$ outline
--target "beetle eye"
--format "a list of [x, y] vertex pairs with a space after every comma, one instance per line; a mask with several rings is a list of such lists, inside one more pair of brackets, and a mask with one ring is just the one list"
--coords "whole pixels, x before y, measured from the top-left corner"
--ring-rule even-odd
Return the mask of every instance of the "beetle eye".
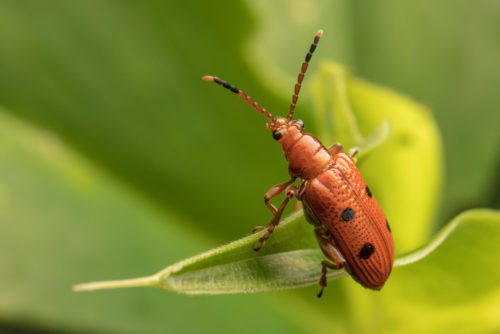
[[277, 129], [279, 130], [274, 130], [272, 134], [273, 138], [276, 140], [277, 140], [281, 139], [283, 135], [283, 130], [281, 129]]
[[299, 119], [298, 118], [295, 122], [296, 126], [297, 125], [302, 129], [304, 128], [304, 124], [303, 120]]

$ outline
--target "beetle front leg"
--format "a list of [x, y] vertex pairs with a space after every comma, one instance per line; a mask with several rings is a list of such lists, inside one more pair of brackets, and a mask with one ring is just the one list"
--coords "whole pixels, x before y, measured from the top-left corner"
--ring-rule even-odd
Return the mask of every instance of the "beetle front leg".
[[[253, 229], [253, 233], [254, 232], [266, 229], [266, 233], [258, 240], [261, 244], [257, 247], [253, 247], [254, 251], [259, 251], [264, 245], [267, 240], [273, 232], [276, 227], [279, 223], [282, 215], [290, 199], [296, 197], [298, 192], [297, 187], [293, 186], [288, 186], [293, 180], [286, 183], [288, 187], [286, 192], [286, 196], [284, 200], [280, 206], [274, 213], [274, 217], [268, 225], [264, 226], [258, 226]], [[270, 191], [276, 187], [278, 186], [274, 186]], [[280, 187], [285, 184], [281, 184]], [[273, 196], [273, 197], [279, 194], [279, 193]], [[279, 191], [282, 192], [283, 190]]]
[[315, 229], [315, 234], [321, 249], [327, 258], [335, 262], [334, 263], [324, 260], [321, 262], [322, 266], [322, 274], [319, 281], [320, 289], [319, 293], [317, 295], [320, 299], [327, 284], [327, 268], [337, 270], [343, 268], [345, 265], [345, 260], [342, 255], [335, 246], [329, 235], [325, 235], [319, 231]]
[[[292, 178], [292, 179], [286, 182], [281, 184], [275, 185], [268, 190], [265, 195], [264, 198], [265, 205], [269, 208], [273, 215], [276, 215], [277, 210], [275, 206], [273, 204], [269, 203], [270, 200], [275, 197], [282, 193], [288, 186], [294, 182], [295, 182], [296, 178]], [[255, 233], [255, 228], [254, 231]]]

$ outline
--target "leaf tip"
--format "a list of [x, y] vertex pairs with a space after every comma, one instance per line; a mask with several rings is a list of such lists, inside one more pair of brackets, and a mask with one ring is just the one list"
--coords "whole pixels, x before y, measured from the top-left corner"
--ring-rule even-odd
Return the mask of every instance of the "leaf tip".
[[159, 282], [159, 278], [155, 275], [151, 276], [143, 277], [129, 279], [117, 280], [105, 281], [101, 281], [86, 283], [78, 284], [72, 287], [73, 292], [90, 291], [106, 289], [124, 288], [131, 287], [142, 287], [146, 286], [155, 287], [161, 287]]

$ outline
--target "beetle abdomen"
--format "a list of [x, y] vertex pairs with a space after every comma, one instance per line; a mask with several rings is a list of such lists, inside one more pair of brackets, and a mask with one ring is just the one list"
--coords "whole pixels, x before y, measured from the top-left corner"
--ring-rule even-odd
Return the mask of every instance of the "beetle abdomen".
[[305, 183], [302, 198], [309, 214], [314, 216], [314, 220], [321, 222], [331, 234], [335, 245], [346, 260], [346, 267], [351, 276], [366, 287], [377, 290], [381, 289], [392, 269], [394, 258], [394, 248], [393, 239], [384, 215], [381, 209], [351, 158], [344, 153], [340, 153], [333, 157], [333, 162], [329, 169], [309, 180]]

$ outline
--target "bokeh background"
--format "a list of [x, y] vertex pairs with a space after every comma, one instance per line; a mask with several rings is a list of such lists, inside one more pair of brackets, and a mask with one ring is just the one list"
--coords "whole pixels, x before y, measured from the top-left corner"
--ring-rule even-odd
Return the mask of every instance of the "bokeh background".
[[[313, 73], [322, 58], [345, 64], [357, 76], [388, 86], [430, 107], [443, 136], [444, 184], [434, 223], [434, 231], [464, 209], [479, 207], [500, 208], [500, 65], [500, 1], [466, 1], [244, 1], [56, 1], [0, 0], [0, 332], [94, 333], [139, 332], [190, 333], [195, 331], [255, 333], [259, 331], [297, 333], [352, 329], [363, 314], [353, 312], [345, 295], [315, 300], [316, 288], [248, 295], [187, 297], [152, 289], [136, 289], [74, 294], [70, 286], [83, 281], [140, 276], [155, 272], [169, 264], [247, 234], [253, 226], [266, 222], [270, 216], [261, 199], [270, 186], [287, 179], [286, 163], [279, 146], [273, 142], [262, 117], [231, 94], [199, 80], [202, 75], [215, 74], [237, 85], [275, 114], [286, 113], [297, 71], [314, 33], [320, 28], [326, 31], [308, 73]], [[312, 133], [311, 95], [304, 88], [297, 111]], [[329, 308], [338, 299], [347, 307]]]

